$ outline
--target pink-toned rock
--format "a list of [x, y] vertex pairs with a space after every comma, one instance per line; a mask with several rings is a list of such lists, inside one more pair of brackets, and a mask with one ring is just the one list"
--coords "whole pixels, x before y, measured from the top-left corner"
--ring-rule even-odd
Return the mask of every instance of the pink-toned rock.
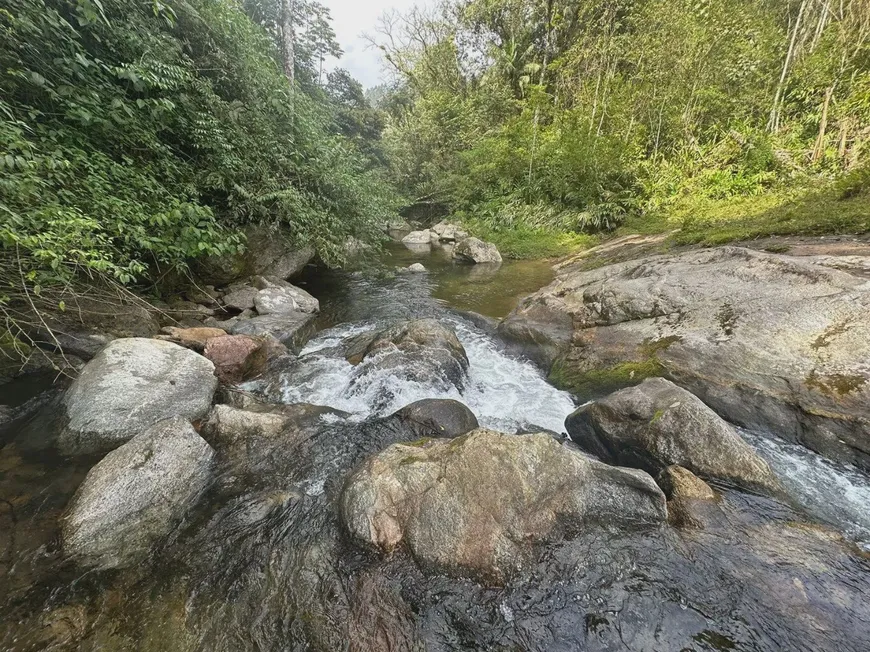
[[168, 327], [162, 329], [162, 335], [157, 336], [157, 339], [163, 339], [197, 351], [202, 352], [208, 341], [216, 337], [227, 336], [226, 331], [220, 328], [208, 327], [194, 327], [190, 328]]
[[268, 357], [268, 349], [263, 339], [250, 337], [245, 335], [225, 335], [208, 340], [203, 355], [215, 364], [215, 374], [223, 384], [235, 384], [257, 375], [262, 372]]

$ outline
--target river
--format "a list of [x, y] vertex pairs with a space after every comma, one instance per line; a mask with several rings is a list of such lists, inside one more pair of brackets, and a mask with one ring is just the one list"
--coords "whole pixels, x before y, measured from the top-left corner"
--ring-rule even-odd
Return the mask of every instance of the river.
[[[423, 573], [406, 554], [383, 558], [348, 541], [335, 515], [334, 496], [348, 471], [386, 442], [383, 417], [420, 398], [452, 398], [465, 403], [485, 426], [513, 433], [544, 430], [559, 434], [576, 400], [551, 386], [537, 367], [513, 353], [495, 334], [492, 320], [505, 316], [518, 299], [553, 279], [547, 262], [506, 262], [499, 270], [456, 265], [440, 250], [414, 252], [393, 244], [379, 267], [358, 273], [310, 268], [298, 283], [322, 302], [317, 333], [294, 360], [267, 382], [252, 382], [245, 388], [285, 403], [315, 403], [351, 413], [346, 419], [334, 417], [296, 459], [286, 460], [286, 484], [233, 488], [221, 477], [198, 508], [142, 567], [103, 573], [83, 572], [60, 555], [57, 519], [94, 460], [68, 461], [50, 455], [26, 456], [7, 445], [0, 455], [0, 650], [78, 649], [83, 650], [537, 650], [544, 652], [576, 650], [835, 650], [870, 650], [870, 563], [855, 543], [870, 541], [870, 480], [857, 470], [837, 466], [764, 433], [741, 433], [766, 458], [800, 504], [790, 507], [723, 486], [721, 513], [700, 529], [682, 531], [667, 527], [641, 534], [626, 534], [604, 524], [592, 526], [579, 537], [543, 547], [529, 568], [503, 586], [487, 587], [473, 581]], [[398, 380], [394, 374], [349, 364], [337, 346], [344, 338], [396, 320], [430, 316], [452, 326], [469, 356], [469, 378], [461, 389]], [[423, 262], [427, 273], [397, 271], [413, 262]], [[37, 388], [15, 386], [19, 402]], [[847, 538], [816, 525], [828, 524]]]

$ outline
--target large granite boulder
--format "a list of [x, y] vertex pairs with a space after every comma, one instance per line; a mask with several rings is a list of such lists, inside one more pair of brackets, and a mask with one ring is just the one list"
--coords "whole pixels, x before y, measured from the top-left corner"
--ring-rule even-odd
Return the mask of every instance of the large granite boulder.
[[747, 488], [778, 493], [783, 489], [768, 465], [737, 433], [734, 429], [694, 395], [662, 378], [651, 378], [634, 387], [621, 390], [605, 398], [585, 404], [566, 419], [566, 428], [573, 441], [606, 462], [641, 468], [655, 475], [669, 465], [679, 465], [701, 476], [722, 479]]
[[745, 427], [768, 430], [809, 447], [833, 459], [870, 466], [870, 420], [866, 407], [870, 398], [870, 288], [866, 278], [805, 259], [732, 247], [724, 247], [672, 255], [655, 256], [584, 271], [583, 261], [561, 265], [554, 283], [522, 301], [500, 326], [502, 335], [521, 342], [529, 353], [551, 368], [551, 379], [585, 398], [595, 397], [653, 376], [665, 376], [692, 392], [729, 421]]
[[391, 370], [404, 379], [414, 382], [450, 385], [461, 388], [467, 374], [469, 363], [464, 348], [451, 328], [434, 319], [420, 319], [401, 322], [383, 330], [364, 333], [348, 339], [345, 343], [347, 360], [356, 366], [365, 361], [364, 373], [380, 370]]
[[98, 453], [113, 449], [143, 432], [156, 423], [170, 417], [179, 416], [191, 421], [199, 419], [208, 413], [217, 384], [213, 364], [201, 355], [171, 342], [141, 338], [126, 338], [112, 341], [92, 360], [87, 364], [61, 400], [64, 424], [58, 439], [59, 451], [68, 455]]
[[473, 237], [469, 237], [457, 243], [453, 251], [453, 257], [464, 262], [480, 264], [494, 264], [502, 262], [502, 258], [495, 244], [485, 242]]
[[157, 423], [122, 446], [109, 453], [91, 469], [70, 504], [62, 523], [63, 552], [84, 566], [105, 569], [125, 567], [143, 560], [155, 544], [171, 533], [210, 482], [214, 452], [185, 419], [176, 417]]
[[387, 553], [404, 544], [421, 565], [460, 574], [467, 573], [498, 583], [522, 565], [530, 544], [557, 539], [595, 520], [624, 528], [660, 523], [667, 518], [664, 496], [651, 477], [641, 471], [608, 466], [564, 446], [545, 433], [517, 436], [479, 429], [454, 440], [436, 439], [416, 444], [396, 444], [366, 461], [349, 479], [341, 497], [341, 515], [352, 536]]
[[299, 247], [292, 246], [282, 228], [269, 225], [250, 225], [244, 229], [246, 240], [243, 252], [221, 256], [206, 257], [197, 261], [195, 269], [198, 276], [219, 286], [228, 284], [245, 277], [258, 274], [288, 279], [300, 273], [315, 256], [315, 250], [311, 246]]

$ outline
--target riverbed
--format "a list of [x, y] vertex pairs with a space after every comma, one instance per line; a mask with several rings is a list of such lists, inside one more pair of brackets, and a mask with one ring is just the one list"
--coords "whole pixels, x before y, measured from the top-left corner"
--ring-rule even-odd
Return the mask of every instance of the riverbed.
[[[857, 545], [870, 540], [870, 479], [855, 469], [838, 467], [805, 450], [779, 441], [770, 433], [741, 433], [770, 463], [800, 504], [790, 506], [721, 485], [721, 514], [700, 529], [681, 531], [669, 527], [627, 535], [604, 524], [593, 525], [576, 538], [543, 547], [525, 571], [500, 587], [421, 571], [412, 558], [400, 553], [384, 558], [347, 540], [335, 515], [334, 497], [344, 478], [384, 438], [384, 419], [403, 406], [423, 398], [452, 398], [469, 406], [482, 425], [510, 433], [548, 431], [559, 437], [576, 400], [548, 383], [543, 372], [499, 340], [492, 321], [507, 315], [518, 299], [553, 279], [548, 262], [505, 262], [499, 269], [456, 265], [442, 249], [413, 251], [392, 244], [378, 267], [354, 272], [310, 268], [297, 282], [321, 301], [318, 331], [282, 372], [244, 386], [250, 393], [288, 404], [313, 402], [349, 414], [324, 417], [323, 427], [285, 471], [286, 482], [249, 488], [228, 477], [218, 478], [199, 506], [142, 567], [110, 572], [84, 572], [61, 555], [58, 522], [69, 499], [95, 460], [65, 460], [46, 453], [28, 456], [7, 445], [0, 457], [0, 650], [82, 649], [89, 650], [538, 650], [545, 652], [576, 650], [870, 650], [870, 563]], [[349, 364], [338, 345], [346, 338], [399, 320], [427, 317], [451, 326], [468, 354], [469, 375], [462, 389], [399, 380], [393, 373]], [[39, 387], [14, 387], [19, 403]], [[420, 261], [428, 271], [416, 274], [401, 269]]]

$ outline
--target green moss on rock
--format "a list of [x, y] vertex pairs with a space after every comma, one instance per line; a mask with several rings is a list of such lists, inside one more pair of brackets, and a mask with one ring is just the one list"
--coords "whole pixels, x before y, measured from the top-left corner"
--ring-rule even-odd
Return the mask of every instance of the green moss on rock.
[[571, 366], [570, 362], [559, 360], [552, 366], [548, 380], [558, 387], [572, 392], [582, 397], [593, 397], [602, 396], [622, 388], [636, 384], [650, 377], [661, 376], [667, 371], [654, 356], [641, 361], [624, 362], [609, 367], [586, 370], [579, 370]]

